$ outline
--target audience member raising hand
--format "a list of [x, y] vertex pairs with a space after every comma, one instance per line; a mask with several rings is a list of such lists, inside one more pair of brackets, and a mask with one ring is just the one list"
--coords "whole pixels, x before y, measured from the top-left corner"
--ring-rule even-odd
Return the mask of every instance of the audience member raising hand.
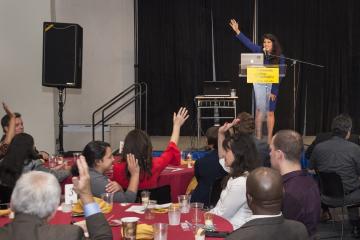
[[129, 180], [131, 173], [127, 166], [129, 164], [125, 162], [127, 154], [133, 154], [136, 159], [138, 159], [138, 163], [140, 168], [140, 178], [139, 189], [146, 189], [155, 187], [159, 176], [163, 169], [170, 164], [175, 166], [180, 165], [181, 160], [180, 151], [177, 146], [180, 134], [180, 129], [189, 117], [188, 111], [185, 107], [181, 107], [177, 113], [173, 113], [173, 127], [172, 132], [168, 146], [160, 157], [152, 158], [152, 144], [148, 135], [144, 131], [137, 129], [130, 131], [125, 138], [124, 142], [124, 146], [122, 154], [122, 162], [114, 164], [114, 180], [118, 182], [123, 188], [128, 188], [129, 184]]
[[[121, 186], [116, 182], [109, 179], [105, 174], [108, 171], [112, 169], [113, 162], [114, 160], [111, 149], [110, 144], [105, 142], [99, 141], [92, 141], [86, 145], [83, 151], [83, 155], [89, 167], [89, 171], [91, 187], [93, 195], [100, 198], [102, 194], [106, 192], [110, 192], [114, 193], [114, 202], [134, 202], [136, 198], [137, 191], [139, 179], [139, 172], [133, 169], [138, 168], [137, 161], [129, 156], [129, 162], [131, 162], [131, 170], [130, 183], [128, 188], [126, 192], [124, 192]], [[73, 175], [76, 175], [76, 168], [73, 168]]]

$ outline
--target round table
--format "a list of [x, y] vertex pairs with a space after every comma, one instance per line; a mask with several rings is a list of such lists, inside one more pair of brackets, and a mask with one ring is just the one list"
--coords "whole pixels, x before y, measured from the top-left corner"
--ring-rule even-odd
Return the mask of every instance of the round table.
[[[134, 204], [123, 206], [119, 205], [121, 204], [115, 203], [113, 209], [111, 213], [105, 215], [106, 218], [116, 219], [120, 219], [124, 217], [136, 217], [140, 218], [139, 223], [151, 224], [156, 223], [168, 223], [168, 213], [153, 213], [154, 218], [150, 220], [145, 219], [145, 214], [139, 214], [131, 212], [124, 211]], [[180, 225], [176, 226], [172, 226], [168, 225], [168, 240], [189, 239], [194, 239], [194, 233], [192, 230], [188, 231], [183, 231]], [[233, 228], [230, 222], [223, 218], [215, 215], [213, 221], [215, 225], [217, 231], [225, 231], [232, 232]], [[115, 226], [117, 227], [112, 227], [113, 239], [121, 239], [121, 226]], [[186, 220], [190, 222], [192, 217], [193, 211], [192, 213], [192, 209], [189, 213], [185, 214], [181, 214], [181, 222], [185, 222]], [[78, 221], [75, 217], [73, 220], [74, 222]], [[204, 224], [204, 219], [202, 219], [201, 223]], [[206, 238], [209, 239], [218, 239], [216, 238]]]

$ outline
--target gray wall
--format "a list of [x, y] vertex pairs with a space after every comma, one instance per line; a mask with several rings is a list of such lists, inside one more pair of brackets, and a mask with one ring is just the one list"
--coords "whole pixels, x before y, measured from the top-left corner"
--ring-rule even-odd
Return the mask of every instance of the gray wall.
[[[25, 126], [25, 131], [34, 136], [36, 144], [40, 149], [44, 149], [49, 151], [53, 151], [55, 143], [54, 130], [54, 122], [53, 89], [41, 87], [42, 55], [42, 22], [50, 19], [50, 2], [46, 0], [25, 1], [13, 0], [0, 0], [0, 50], [1, 54], [0, 61], [0, 100], [6, 102], [15, 111], [22, 113]], [[0, 116], [4, 116], [4, 112], [1, 106]]]
[[[9, 0], [1, 0], [0, 5], [0, 24], [1, 28], [0, 48], [2, 53], [0, 77], [1, 81], [0, 92], [2, 101], [6, 101], [11, 108], [22, 113], [24, 118], [26, 131], [34, 136], [38, 148], [51, 152], [55, 152], [55, 140], [57, 136], [57, 116], [58, 106], [56, 89], [41, 86], [42, 50], [42, 22], [47, 21], [78, 23], [83, 27], [83, 68], [82, 89], [68, 89], [66, 103], [64, 110], [64, 124], [90, 124], [92, 111], [134, 82], [134, 21], [133, 0], [54, 0], [50, 1], [40, 0], [29, 1]], [[133, 124], [134, 120], [134, 106], [132, 106], [110, 123]], [[1, 111], [1, 116], [5, 112]]]

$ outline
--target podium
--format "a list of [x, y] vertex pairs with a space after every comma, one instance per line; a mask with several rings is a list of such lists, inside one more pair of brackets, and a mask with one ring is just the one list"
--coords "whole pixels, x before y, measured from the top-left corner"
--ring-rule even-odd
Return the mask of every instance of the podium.
[[262, 65], [253, 64], [255, 65], [245, 64], [239, 64], [239, 77], [246, 77], [247, 79], [247, 83], [260, 83], [264, 84], [268, 83], [279, 83], [279, 77], [285, 77], [286, 73], [286, 64], [272, 65], [266, 65], [260, 64]]
[[[254, 88], [256, 103], [256, 109], [258, 109], [262, 112], [266, 112], [269, 105], [267, 94], [268, 96], [271, 92], [271, 88], [270, 84], [276, 83], [277, 85], [279, 82], [279, 77], [285, 77], [286, 69], [286, 64], [274, 65], [252, 64], [239, 64], [239, 77], [246, 77], [248, 83], [255, 84]], [[265, 90], [260, 88], [265, 87]]]
[[[199, 95], [194, 98], [196, 104], [197, 114], [197, 140], [199, 144], [199, 142], [201, 131], [201, 120], [204, 119], [214, 119], [215, 123], [219, 124], [219, 120], [222, 119], [232, 119], [236, 118], [236, 102], [238, 98], [237, 96], [229, 96], [203, 95]], [[234, 115], [228, 116], [219, 116], [219, 109], [231, 109]], [[215, 110], [213, 116], [202, 116], [201, 112], [202, 110], [203, 109], [211, 109]]]
[[[287, 59], [287, 61], [291, 61], [291, 66], [293, 69], [293, 128], [295, 131], [296, 125], [296, 110], [295, 112], [296, 104], [296, 80], [297, 76], [298, 78], [300, 77], [295, 75], [299, 74], [296, 70], [297, 63], [305, 64], [311, 66], [319, 68], [323, 68], [326, 66], [322, 65], [316, 64], [309, 62], [287, 57], [282, 55], [272, 55], [274, 54], [267, 53], [267, 55], [271, 57], [275, 57], [280, 59], [284, 59], [284, 63]], [[239, 64], [239, 77], [247, 77], [247, 73], [248, 67], [254, 67], [252, 64]], [[286, 73], [286, 64], [281, 64], [279, 65], [272, 65], [273, 66], [277, 67], [279, 70], [279, 77], [285, 77]], [[303, 131], [304, 135], [306, 131], [306, 99], [305, 101], [305, 109], [304, 128], [304, 133]], [[270, 67], [271, 69], [271, 65], [261, 65], [263, 64], [258, 64], [254, 66], [256, 67]], [[298, 81], [300, 80], [299, 78]]]

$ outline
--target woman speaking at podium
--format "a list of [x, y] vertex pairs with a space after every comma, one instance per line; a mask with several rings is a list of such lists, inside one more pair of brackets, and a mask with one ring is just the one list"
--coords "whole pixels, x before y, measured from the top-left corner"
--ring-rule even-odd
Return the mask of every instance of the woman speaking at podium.
[[[279, 88], [279, 84], [266, 84], [254, 83], [253, 86], [255, 94], [256, 107], [255, 124], [255, 132], [258, 139], [262, 139], [262, 122], [266, 113], [267, 115], [267, 123], [268, 137], [267, 141], [270, 144], [272, 138], [275, 119], [274, 113], [276, 105], [277, 97]], [[277, 56], [282, 56], [282, 52], [280, 44], [276, 37], [273, 35], [268, 33], [263, 35], [262, 40], [262, 46], [256, 45], [240, 31], [238, 23], [233, 19], [231, 19], [229, 24], [236, 34], [236, 37], [250, 50], [255, 53], [259, 53], [263, 52], [265, 56], [264, 59], [264, 65], [281, 65], [285, 63], [285, 59]], [[281, 77], [278, 82], [281, 83]]]

